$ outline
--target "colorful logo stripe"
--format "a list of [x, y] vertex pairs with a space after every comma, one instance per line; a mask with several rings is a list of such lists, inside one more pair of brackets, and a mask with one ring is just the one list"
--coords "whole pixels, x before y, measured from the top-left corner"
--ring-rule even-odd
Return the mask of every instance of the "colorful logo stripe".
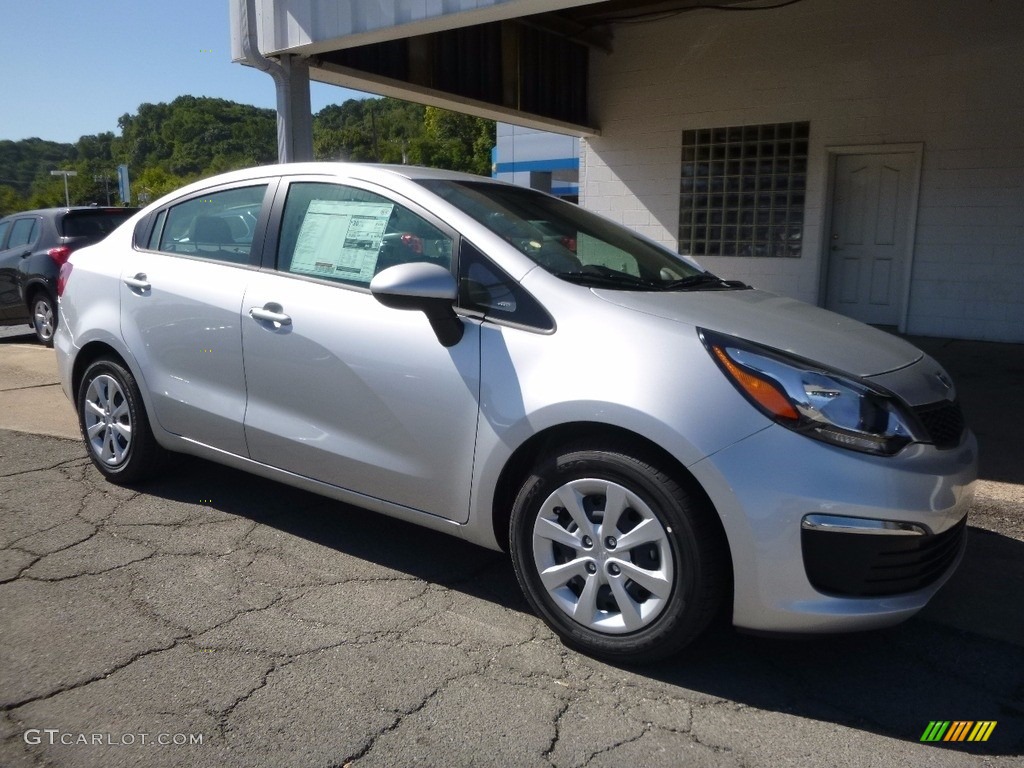
[[997, 724], [997, 721], [930, 721], [920, 739], [923, 742], [936, 742], [940, 741], [953, 742], [983, 742], [988, 740]]

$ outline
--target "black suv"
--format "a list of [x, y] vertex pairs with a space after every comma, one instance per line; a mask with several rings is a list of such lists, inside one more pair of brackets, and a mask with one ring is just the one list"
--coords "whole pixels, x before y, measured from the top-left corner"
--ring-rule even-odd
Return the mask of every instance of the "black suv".
[[29, 324], [34, 330], [39, 341], [51, 347], [57, 320], [56, 282], [60, 267], [76, 249], [98, 242], [136, 212], [138, 208], [73, 207], [34, 210], [10, 215], [0, 220], [0, 325]]

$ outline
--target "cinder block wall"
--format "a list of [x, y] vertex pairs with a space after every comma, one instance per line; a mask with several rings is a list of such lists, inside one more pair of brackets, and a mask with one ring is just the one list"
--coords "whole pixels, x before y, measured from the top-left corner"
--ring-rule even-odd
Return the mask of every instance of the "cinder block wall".
[[682, 130], [809, 120], [811, 137], [802, 257], [798, 259], [707, 257], [700, 261], [714, 272], [812, 303], [822, 303], [821, 271], [830, 145], [924, 144], [907, 329], [916, 334], [1024, 342], [1024, 56], [1024, 4], [1011, 0], [964, 3], [960, 0], [808, 0], [779, 10], [751, 12], [694, 11], [655, 23], [615, 26], [613, 53], [591, 55], [592, 111], [603, 135], [585, 140], [581, 160], [581, 202], [675, 249], [677, 245]]

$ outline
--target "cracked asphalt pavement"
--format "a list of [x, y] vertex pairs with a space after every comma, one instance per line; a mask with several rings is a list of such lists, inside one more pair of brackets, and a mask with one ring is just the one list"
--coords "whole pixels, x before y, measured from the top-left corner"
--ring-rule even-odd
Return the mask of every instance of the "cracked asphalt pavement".
[[[1016, 484], [983, 484], [966, 560], [958, 574], [920, 617], [890, 630], [812, 639], [761, 638], [719, 629], [678, 659], [646, 669], [613, 667], [565, 649], [525, 606], [507, 557], [422, 529], [199, 460], [185, 459], [159, 481], [127, 490], [104, 482], [77, 441], [0, 429], [0, 765], [7, 766], [653, 766], [1024, 766], [1024, 545]], [[931, 720], [997, 720], [989, 743], [924, 745], [918, 741]], [[202, 743], [153, 743], [197, 735]]]

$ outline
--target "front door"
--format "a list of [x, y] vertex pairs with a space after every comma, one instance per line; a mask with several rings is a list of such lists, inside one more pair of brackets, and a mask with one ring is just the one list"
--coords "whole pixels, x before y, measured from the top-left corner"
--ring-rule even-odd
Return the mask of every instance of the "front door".
[[478, 323], [466, 320], [464, 338], [452, 347], [442, 346], [423, 313], [386, 308], [366, 290], [372, 276], [385, 267], [405, 261], [429, 261], [450, 267], [454, 239], [403, 205], [368, 190], [328, 183], [298, 181], [290, 183], [278, 239], [277, 270], [254, 274], [244, 297], [242, 320], [245, 377], [248, 393], [244, 430], [252, 459], [322, 482], [460, 522], [467, 520], [477, 423], [480, 379], [480, 331]]
[[41, 228], [39, 217], [29, 216], [4, 223], [4, 232], [0, 232], [0, 245], [3, 244], [4, 235], [8, 229], [10, 233], [6, 248], [0, 249], [0, 319], [29, 321], [28, 307], [23, 303], [19, 290], [19, 268], [22, 261], [32, 253], [33, 246], [38, 239]]
[[916, 172], [916, 154], [908, 153], [842, 155], [836, 159], [827, 271], [826, 308], [867, 323], [882, 325], [900, 325], [906, 289], [906, 264], [912, 212], [910, 208]]

